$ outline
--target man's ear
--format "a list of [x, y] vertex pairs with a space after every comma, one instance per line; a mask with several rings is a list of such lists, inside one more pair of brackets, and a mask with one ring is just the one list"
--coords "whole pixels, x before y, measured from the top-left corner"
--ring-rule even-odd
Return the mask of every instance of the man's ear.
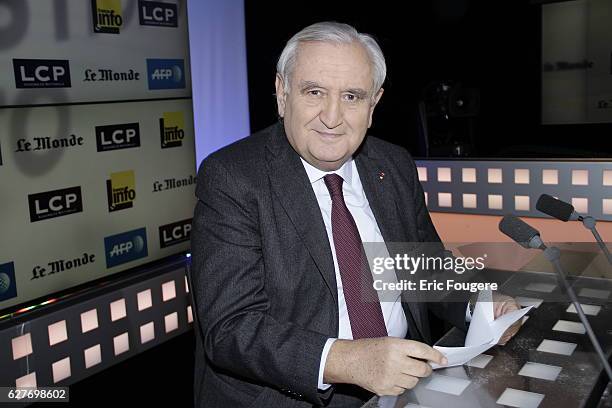
[[278, 114], [280, 118], [284, 117], [286, 102], [285, 84], [281, 76], [277, 72], [275, 83], [276, 95]]
[[373, 103], [371, 105], [369, 109], [368, 128], [370, 128], [372, 124], [372, 120], [374, 109], [382, 96], [384, 89], [382, 88], [381, 87], [374, 97]]

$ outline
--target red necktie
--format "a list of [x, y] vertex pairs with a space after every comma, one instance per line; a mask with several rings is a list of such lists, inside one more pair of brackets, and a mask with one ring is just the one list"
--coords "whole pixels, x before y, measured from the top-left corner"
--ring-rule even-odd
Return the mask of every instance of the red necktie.
[[372, 285], [373, 281], [361, 239], [355, 222], [345, 203], [342, 188], [343, 178], [336, 174], [329, 174], [323, 177], [332, 199], [332, 231], [337, 260], [353, 336], [353, 339], [383, 337], [388, 335], [384, 321], [381, 306], [376, 292]]

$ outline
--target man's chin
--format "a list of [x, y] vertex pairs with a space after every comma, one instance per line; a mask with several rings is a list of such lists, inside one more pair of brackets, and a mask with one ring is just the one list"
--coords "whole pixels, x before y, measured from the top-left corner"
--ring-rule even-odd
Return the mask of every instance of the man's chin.
[[314, 158], [314, 165], [321, 170], [326, 171], [334, 171], [339, 169], [349, 158], [344, 156], [339, 158], [334, 157]]

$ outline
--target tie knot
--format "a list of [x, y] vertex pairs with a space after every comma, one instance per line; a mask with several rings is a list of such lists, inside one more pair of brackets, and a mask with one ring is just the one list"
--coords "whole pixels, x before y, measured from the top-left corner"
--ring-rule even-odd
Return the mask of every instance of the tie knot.
[[343, 182], [343, 178], [337, 174], [332, 173], [324, 176], [324, 180], [327, 187], [332, 198], [335, 196], [343, 197], [342, 186]]

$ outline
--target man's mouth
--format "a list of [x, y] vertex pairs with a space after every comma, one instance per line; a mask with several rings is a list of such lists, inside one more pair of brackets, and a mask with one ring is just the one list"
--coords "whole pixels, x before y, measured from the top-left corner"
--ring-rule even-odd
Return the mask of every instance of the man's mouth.
[[327, 132], [315, 130], [315, 132], [324, 137], [331, 138], [342, 136], [342, 133]]

